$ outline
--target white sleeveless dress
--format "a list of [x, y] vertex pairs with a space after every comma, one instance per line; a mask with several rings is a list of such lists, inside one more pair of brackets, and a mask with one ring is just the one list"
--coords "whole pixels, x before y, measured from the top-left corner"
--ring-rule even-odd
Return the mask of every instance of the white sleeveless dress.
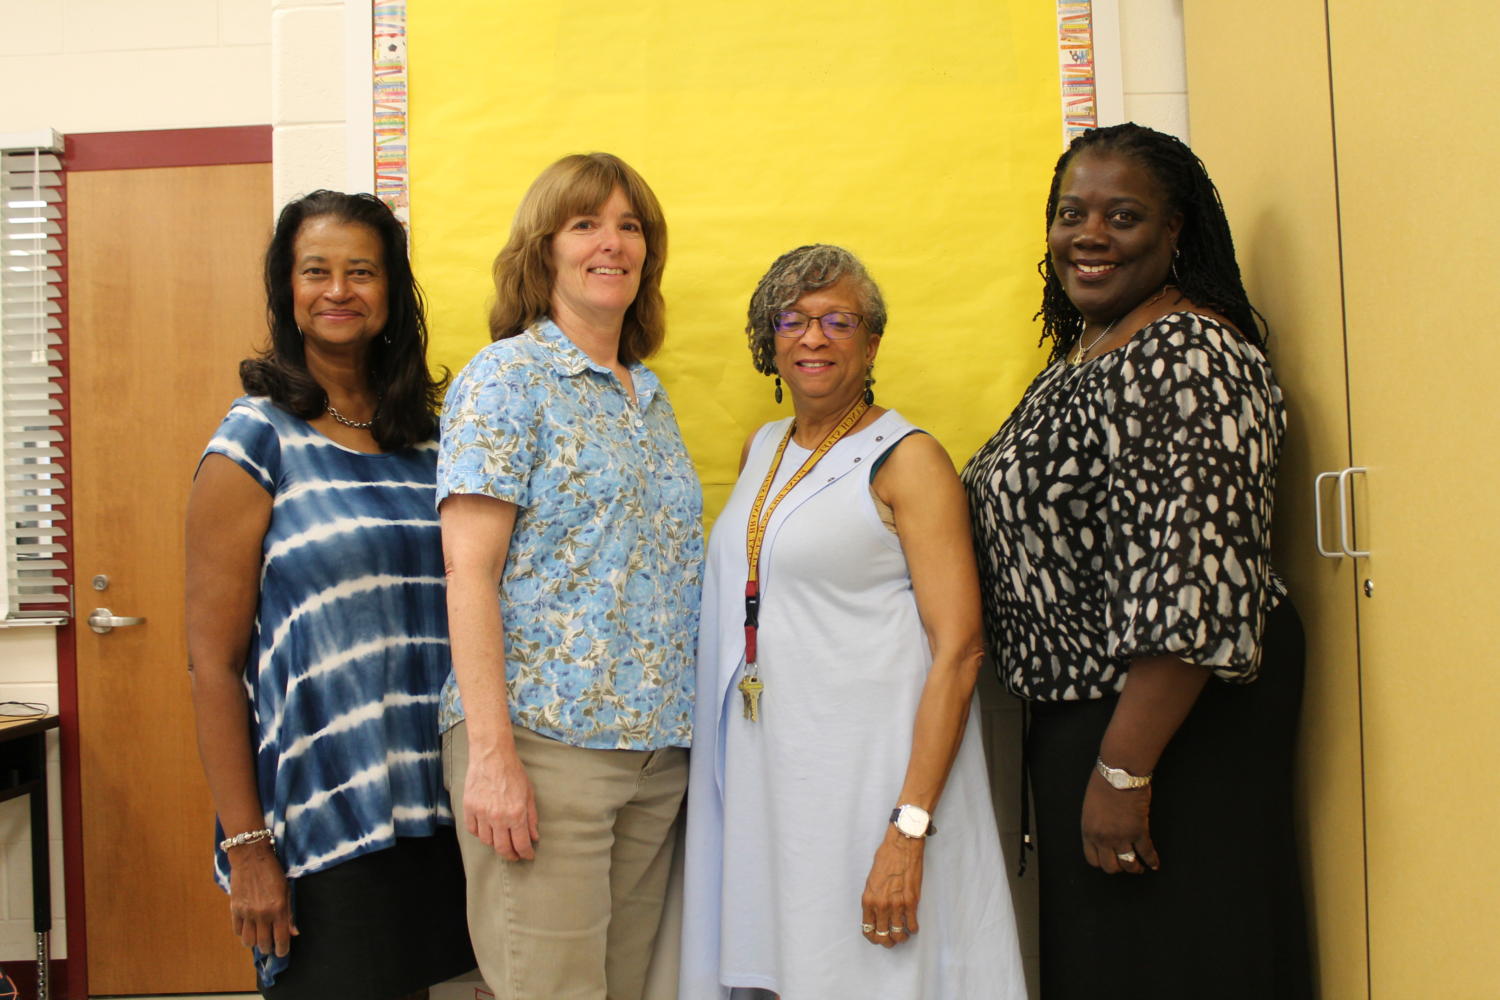
[[[915, 428], [892, 410], [840, 441], [775, 510], [762, 554], [759, 665], [764, 686], [758, 723], [744, 720], [738, 684], [744, 652], [745, 527], [751, 505], [789, 421], [774, 422], [758, 431], [742, 475], [711, 536], [699, 647], [697, 700], [690, 784], [681, 1000], [728, 998], [730, 986], [772, 990], [786, 1000], [979, 1000], [1007, 1000], [1026, 996], [1012, 908], [993, 814], [977, 712], [972, 715], [934, 820], [939, 830], [926, 847], [918, 934], [892, 950], [873, 946], [861, 935], [861, 892], [907, 770], [915, 713], [931, 660], [899, 539], [881, 522], [869, 492], [871, 469], [885, 452]], [[809, 454], [789, 443], [771, 497]]]

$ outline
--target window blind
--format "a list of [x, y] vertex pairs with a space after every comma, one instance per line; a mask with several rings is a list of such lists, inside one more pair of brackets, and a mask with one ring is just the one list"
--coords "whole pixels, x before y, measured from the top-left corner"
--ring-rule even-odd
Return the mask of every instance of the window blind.
[[0, 626], [62, 624], [72, 612], [67, 570], [66, 473], [64, 443], [65, 208], [60, 136], [46, 129], [35, 133], [0, 134], [0, 441], [4, 488], [0, 543], [3, 573], [0, 577]]

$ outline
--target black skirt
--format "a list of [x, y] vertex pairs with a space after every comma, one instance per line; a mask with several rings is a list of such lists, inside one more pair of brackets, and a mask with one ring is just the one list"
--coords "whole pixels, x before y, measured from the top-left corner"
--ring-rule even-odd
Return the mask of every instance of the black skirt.
[[293, 880], [294, 920], [300, 934], [292, 939], [288, 966], [262, 994], [272, 1000], [386, 1000], [401, 997], [474, 969], [476, 964], [470, 945], [466, 919], [464, 874], [453, 827], [442, 827], [434, 836], [398, 839], [395, 845]]
[[1032, 703], [1028, 750], [1036, 817], [1040, 899], [1041, 992], [1043, 1000], [1204, 1000], [1301, 1000], [1312, 996], [1306, 925], [1292, 822], [1293, 756], [1303, 680], [1303, 633], [1291, 601], [1285, 599], [1267, 617], [1261, 677], [1242, 687], [1211, 679], [1154, 770], [1150, 828], [1162, 869], [1140, 875], [1107, 875], [1084, 862], [1080, 815], [1085, 789], [1117, 699], [1066, 703]]

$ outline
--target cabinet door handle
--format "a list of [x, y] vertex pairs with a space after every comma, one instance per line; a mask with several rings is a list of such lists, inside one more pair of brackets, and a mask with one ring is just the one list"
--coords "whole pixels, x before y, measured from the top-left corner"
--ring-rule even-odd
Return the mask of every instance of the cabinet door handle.
[[1365, 474], [1368, 470], [1364, 467], [1349, 467], [1338, 473], [1338, 483], [1337, 496], [1339, 508], [1340, 544], [1344, 554], [1352, 558], [1368, 557], [1371, 553], [1367, 550], [1356, 550], [1352, 546], [1351, 514], [1348, 485], [1350, 480], [1354, 474]]
[[1320, 556], [1332, 559], [1339, 559], [1344, 554], [1338, 550], [1326, 548], [1323, 541], [1323, 525], [1324, 521], [1322, 499], [1322, 488], [1325, 480], [1339, 478], [1340, 472], [1322, 472], [1315, 477], [1314, 486], [1314, 536], [1315, 546]]

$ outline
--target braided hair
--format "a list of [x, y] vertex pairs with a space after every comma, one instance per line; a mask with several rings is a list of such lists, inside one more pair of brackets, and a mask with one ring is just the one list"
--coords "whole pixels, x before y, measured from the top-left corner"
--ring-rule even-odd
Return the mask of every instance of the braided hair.
[[[1132, 122], [1091, 130], [1073, 139], [1057, 162], [1048, 195], [1045, 218], [1049, 229], [1056, 214], [1062, 178], [1073, 159], [1081, 153], [1128, 156], [1148, 171], [1167, 194], [1170, 209], [1183, 213], [1177, 245], [1181, 255], [1175, 259], [1173, 282], [1185, 297], [1226, 317], [1246, 340], [1264, 347], [1264, 319], [1248, 300], [1235, 256], [1232, 238], [1219, 194], [1200, 159], [1178, 138]], [[1037, 266], [1044, 281], [1042, 304], [1035, 318], [1042, 318], [1043, 330], [1039, 344], [1052, 340], [1050, 361], [1066, 357], [1083, 329], [1083, 317], [1069, 300], [1048, 253]]]

